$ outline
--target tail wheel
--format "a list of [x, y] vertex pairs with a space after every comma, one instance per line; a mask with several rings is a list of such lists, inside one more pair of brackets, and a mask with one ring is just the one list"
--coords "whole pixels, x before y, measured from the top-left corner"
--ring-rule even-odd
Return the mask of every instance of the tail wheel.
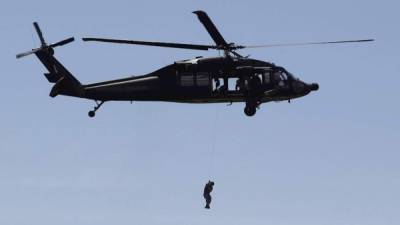
[[102, 105], [105, 101], [99, 101], [95, 100], [96, 105], [93, 110], [92, 110], [88, 112], [88, 116], [92, 118], [94, 117], [96, 112]]
[[89, 111], [88, 114], [88, 116], [92, 118], [93, 117], [95, 116], [95, 111]]

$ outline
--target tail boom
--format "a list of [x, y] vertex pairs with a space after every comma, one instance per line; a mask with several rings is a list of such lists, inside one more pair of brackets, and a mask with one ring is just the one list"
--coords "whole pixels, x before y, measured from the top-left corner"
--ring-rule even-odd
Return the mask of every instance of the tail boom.
[[53, 52], [51, 51], [42, 50], [35, 53], [38, 58], [46, 68], [48, 71], [48, 73], [44, 73], [45, 76], [50, 83], [55, 83], [50, 93], [50, 97], [54, 97], [60, 94], [65, 95], [77, 97], [83, 97], [84, 93], [84, 88], [83, 90], [82, 85], [59, 61], [53, 56]]

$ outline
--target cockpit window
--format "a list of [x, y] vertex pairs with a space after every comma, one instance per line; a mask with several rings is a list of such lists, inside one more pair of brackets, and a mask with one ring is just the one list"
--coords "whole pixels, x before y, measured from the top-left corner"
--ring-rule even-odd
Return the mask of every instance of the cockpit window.
[[285, 72], [281, 72], [280, 75], [281, 80], [286, 81], [288, 78], [287, 74]]
[[278, 70], [273, 73], [273, 78], [275, 81], [276, 82], [287, 80], [287, 76], [286, 75], [283, 71]]
[[277, 85], [281, 87], [283, 87], [287, 85], [288, 81], [291, 77], [291, 74], [286, 71], [285, 69], [279, 67], [275, 69], [273, 73], [273, 78], [272, 78], [275, 85]]

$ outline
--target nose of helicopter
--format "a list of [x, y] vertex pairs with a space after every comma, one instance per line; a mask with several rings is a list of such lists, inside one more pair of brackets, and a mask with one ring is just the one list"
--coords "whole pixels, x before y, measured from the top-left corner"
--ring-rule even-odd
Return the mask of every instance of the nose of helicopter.
[[313, 83], [309, 85], [310, 90], [313, 91], [317, 91], [319, 89], [319, 85], [317, 83]]

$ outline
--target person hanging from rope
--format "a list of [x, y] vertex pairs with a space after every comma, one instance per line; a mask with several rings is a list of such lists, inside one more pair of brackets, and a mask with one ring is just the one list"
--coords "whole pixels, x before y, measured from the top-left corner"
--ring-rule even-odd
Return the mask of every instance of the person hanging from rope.
[[206, 205], [205, 207], [206, 209], [210, 209], [210, 205], [212, 198], [210, 194], [212, 192], [214, 184], [215, 183], [211, 181], [207, 181], [209, 182], [205, 185], [204, 190], [203, 197], [204, 197], [206, 201]]

